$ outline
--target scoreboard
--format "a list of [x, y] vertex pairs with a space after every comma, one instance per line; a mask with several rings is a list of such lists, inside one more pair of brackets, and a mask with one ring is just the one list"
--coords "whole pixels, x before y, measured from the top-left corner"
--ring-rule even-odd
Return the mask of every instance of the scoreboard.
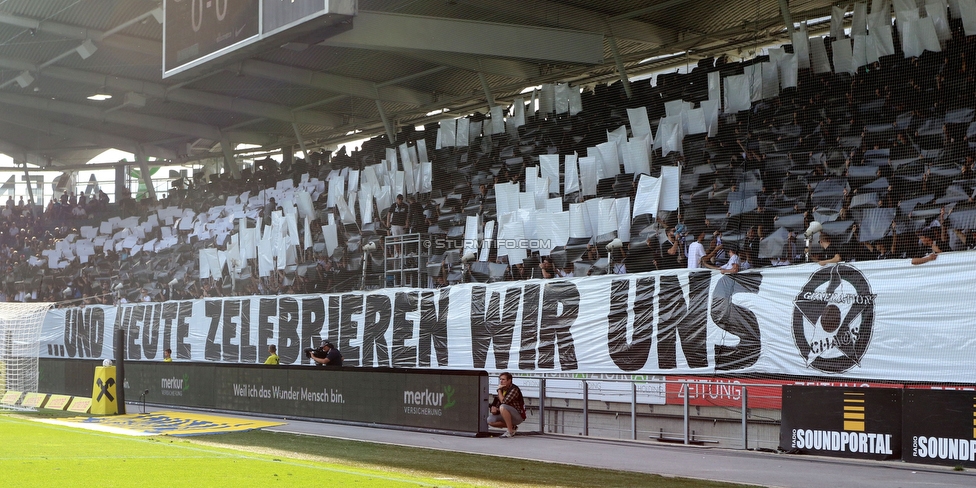
[[260, 51], [276, 47], [296, 37], [306, 35], [311, 31], [324, 28], [346, 21], [356, 14], [358, 7], [357, 0], [164, 0], [163, 51], [163, 78], [199, 71], [200, 67], [216, 62], [232, 62]]
[[259, 35], [260, 0], [165, 0], [164, 5], [164, 71], [168, 73], [181, 67], [185, 67], [201, 60], [209, 59], [218, 52], [229, 50], [246, 42], [255, 40]]
[[261, 0], [263, 9], [262, 32], [269, 35], [288, 28], [292, 25], [313, 18], [323, 12], [323, 8], [327, 9], [328, 5], [323, 6], [323, 0], [301, 0], [297, 1], [289, 0]]

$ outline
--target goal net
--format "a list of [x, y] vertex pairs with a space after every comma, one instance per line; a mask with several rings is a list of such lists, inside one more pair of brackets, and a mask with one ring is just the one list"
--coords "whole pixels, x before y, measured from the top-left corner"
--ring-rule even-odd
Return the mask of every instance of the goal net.
[[46, 313], [54, 303], [27, 303], [5, 302], [0, 304], [0, 397], [8, 391], [38, 392], [38, 365], [40, 330]]

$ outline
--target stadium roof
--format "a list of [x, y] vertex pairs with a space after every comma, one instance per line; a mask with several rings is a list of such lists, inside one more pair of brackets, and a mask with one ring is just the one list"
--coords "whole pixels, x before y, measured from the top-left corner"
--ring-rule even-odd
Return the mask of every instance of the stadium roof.
[[[167, 78], [162, 77], [162, 2], [154, 0], [8, 0], [0, 3], [0, 151], [20, 161], [48, 168], [79, 166], [109, 147], [179, 162], [211, 155], [222, 140], [271, 148], [298, 144], [297, 132], [312, 147], [385, 133], [384, 118], [393, 125], [430, 122], [487, 108], [489, 97], [507, 104], [526, 87], [556, 81], [580, 85], [611, 82], [619, 78], [618, 63], [632, 76], [722, 53], [736, 53], [788, 38], [781, 10], [788, 0], [735, 1], [645, 0], [359, 0], [353, 28], [315, 44], [293, 42], [251, 54], [244, 59], [209, 65], [191, 77]], [[831, 2], [824, 0], [794, 0], [788, 3], [793, 22], [830, 15]], [[113, 95], [102, 101], [88, 99], [95, 94]]]

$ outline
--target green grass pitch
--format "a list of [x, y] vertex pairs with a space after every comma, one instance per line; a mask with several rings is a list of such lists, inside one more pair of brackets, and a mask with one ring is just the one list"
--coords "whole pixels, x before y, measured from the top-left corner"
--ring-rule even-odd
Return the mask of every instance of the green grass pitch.
[[407, 487], [486, 486], [562, 486], [728, 487], [733, 485], [511, 459], [261, 431], [183, 438], [165, 437], [136, 437], [104, 433], [34, 422], [26, 415], [0, 415], [0, 470], [3, 487], [146, 486], [247, 487], [292, 486], [313, 483], [317, 486]]

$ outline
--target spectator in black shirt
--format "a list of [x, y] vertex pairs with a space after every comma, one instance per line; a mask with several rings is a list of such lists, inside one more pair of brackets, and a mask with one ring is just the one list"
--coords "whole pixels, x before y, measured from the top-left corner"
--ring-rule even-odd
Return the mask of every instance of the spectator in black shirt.
[[406, 229], [409, 207], [404, 201], [404, 196], [401, 194], [397, 194], [396, 201], [389, 209], [387, 219], [387, 223], [390, 227], [392, 236], [404, 235]]
[[424, 206], [420, 203], [417, 200], [413, 195], [409, 199], [408, 220], [409, 232], [414, 233], [421, 233], [426, 232], [427, 229], [425, 225]]
[[[656, 260], [657, 269], [677, 269], [683, 267], [682, 259], [684, 259], [682, 245], [673, 228], [666, 231], [667, 239], [659, 244], [659, 255]], [[651, 238], [647, 238], [647, 245], [651, 246], [654, 244]]]
[[874, 249], [877, 254], [874, 259], [888, 259], [893, 258], [894, 254], [894, 246], [893, 248], [894, 240], [890, 237], [886, 237], [881, 239], [874, 244]]
[[[387, 224], [390, 230], [390, 236], [400, 236], [405, 234], [407, 230], [409, 211], [409, 206], [404, 201], [404, 195], [398, 194], [396, 198], [396, 202], [390, 207], [387, 213]], [[402, 247], [398, 244], [392, 247], [393, 257], [400, 256]]]
[[844, 258], [841, 253], [840, 246], [834, 245], [832, 242], [832, 238], [821, 231], [820, 236], [820, 243], [823, 249], [823, 259], [817, 262], [822, 266], [830, 264], [838, 263], [844, 260]]
[[953, 231], [962, 244], [966, 247], [963, 249], [970, 250], [976, 249], [976, 229], [972, 229], [968, 231], [964, 231], [956, 229], [953, 229]]
[[909, 251], [909, 257], [911, 257], [911, 264], [916, 265], [923, 264], [937, 259], [938, 255], [942, 251], [942, 247], [945, 247], [944, 243], [938, 240], [939, 233], [939, 229], [933, 228], [929, 228], [922, 231], [918, 234], [918, 243], [913, 249]]

